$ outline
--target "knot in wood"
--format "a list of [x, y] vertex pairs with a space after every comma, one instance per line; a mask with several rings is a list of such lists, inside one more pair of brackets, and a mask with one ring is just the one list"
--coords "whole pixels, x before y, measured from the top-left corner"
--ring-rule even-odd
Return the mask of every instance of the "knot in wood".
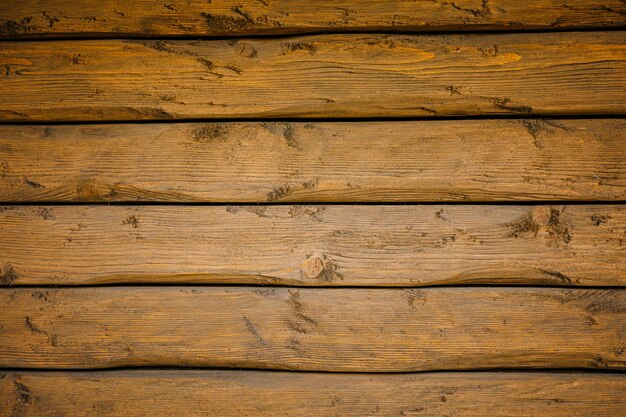
[[304, 275], [309, 278], [316, 278], [320, 276], [325, 269], [325, 261], [323, 255], [319, 254], [314, 254], [307, 257], [307, 259], [303, 263], [301, 269]]
[[538, 227], [546, 226], [549, 224], [552, 214], [551, 208], [547, 206], [541, 206], [532, 209], [531, 214], [532, 220]]

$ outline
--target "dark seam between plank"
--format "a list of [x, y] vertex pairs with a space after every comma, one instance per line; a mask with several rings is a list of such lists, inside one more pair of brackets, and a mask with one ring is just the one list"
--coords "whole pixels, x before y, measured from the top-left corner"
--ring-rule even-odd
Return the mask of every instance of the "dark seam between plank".
[[569, 26], [562, 29], [530, 26], [519, 29], [490, 29], [476, 24], [475, 28], [452, 30], [443, 28], [439, 30], [435, 29], [420, 31], [401, 29], [394, 30], [391, 26], [384, 30], [371, 30], [347, 27], [343, 30], [335, 28], [308, 31], [304, 29], [287, 30], [282, 33], [272, 33], [268, 30], [267, 34], [255, 34], [209, 35], [187, 34], [174, 35], [170, 34], [149, 34], [134, 32], [127, 33], [99, 32], [82, 32], [78, 33], [68, 32], [49, 32], [26, 34], [15, 36], [0, 37], [0, 42], [35, 42], [101, 40], [145, 39], [150, 40], [154, 39], [163, 40], [188, 40], [219, 41], [235, 39], [275, 39], [323, 35], [367, 34], [378, 35], [390, 34], [397, 35], [470, 35], [482, 34], [491, 35], [504, 34], [547, 33], [592, 32], [617, 32], [626, 30], [626, 25]]

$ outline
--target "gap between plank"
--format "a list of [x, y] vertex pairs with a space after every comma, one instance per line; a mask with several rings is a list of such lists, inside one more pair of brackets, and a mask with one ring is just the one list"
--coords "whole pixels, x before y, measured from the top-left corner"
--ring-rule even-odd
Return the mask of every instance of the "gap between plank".
[[238, 117], [200, 118], [164, 119], [118, 120], [109, 119], [105, 120], [39, 121], [0, 121], [0, 125], [26, 125], [30, 126], [63, 125], [100, 125], [123, 124], [180, 124], [203, 123], [243, 123], [282, 122], [318, 123], [365, 122], [437, 121], [480, 120], [552, 120], [556, 119], [573, 120], [604, 119], [621, 119], [626, 118], [626, 113], [608, 113], [591, 115], [569, 114], [552, 114], [548, 115], [534, 114], [525, 115], [513, 114], [487, 114], [460, 116], [398, 117], [389, 116], [381, 117], [340, 117], [334, 118], [322, 117], [318, 118], [312, 117], [272, 117], [262, 118], [256, 117], [246, 118]]
[[313, 201], [293, 202], [236, 202], [232, 203], [216, 202], [200, 202], [196, 201], [182, 202], [148, 201], [112, 201], [108, 202], [62, 201], [22, 202], [0, 201], [0, 205], [9, 206], [39, 207], [44, 206], [170, 206], [174, 207], [195, 206], [217, 207], [282, 206], [427, 206], [431, 205], [452, 206], [537, 206], [560, 205], [582, 206], [599, 205], [626, 205], [626, 200], [591, 200], [559, 200], [487, 201], [483, 202], [479, 201], [468, 202], [458, 201], [427, 201], [377, 202], [373, 201], [363, 202], [319, 202]]
[[309, 31], [303, 30], [279, 34], [275, 33], [263, 34], [245, 34], [241, 35], [235, 34], [225, 36], [179, 35], [156, 35], [133, 33], [103, 33], [99, 32], [91, 33], [84, 32], [76, 35], [69, 33], [63, 35], [27, 34], [18, 37], [10, 36], [0, 38], [0, 42], [37, 42], [60, 41], [109, 40], [141, 39], [150, 40], [186, 40], [219, 41], [237, 39], [284, 39], [309, 36], [324, 35], [364, 34], [379, 35], [391, 34], [396, 35], [409, 35], [413, 36], [426, 35], [476, 35], [483, 34], [487, 35], [537, 33], [553, 33], [566, 34], [576, 32], [618, 32], [626, 30], [626, 26], [611, 26], [577, 27], [573, 26], [561, 30], [552, 28], [540, 28], [534, 29], [530, 27], [522, 29], [499, 29], [491, 30], [478, 27], [474, 29], [460, 30], [433, 30], [415, 31], [399, 29], [395, 30], [390, 28], [385, 31], [377, 30], [373, 31], [362, 29], [346, 28], [346, 30], [319, 30]]
[[314, 374], [347, 374], [406, 375], [448, 374], [461, 373], [509, 373], [514, 374], [533, 373], [570, 374], [574, 373], [587, 374], [614, 374], [625, 375], [626, 371], [614, 369], [570, 368], [485, 368], [450, 370], [408, 371], [404, 372], [346, 371], [311, 371], [295, 369], [291, 370], [266, 368], [209, 367], [185, 366], [156, 366], [125, 366], [101, 368], [38, 368], [20, 367], [0, 368], [0, 373], [18, 372], [41, 373], [109, 373], [133, 371], [197, 371], [204, 372], [221, 371], [244, 372], [291, 373]]

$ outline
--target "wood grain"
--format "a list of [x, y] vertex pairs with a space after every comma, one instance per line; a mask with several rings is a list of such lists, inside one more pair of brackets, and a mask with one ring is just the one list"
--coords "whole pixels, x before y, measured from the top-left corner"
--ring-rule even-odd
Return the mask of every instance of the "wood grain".
[[626, 374], [506, 372], [397, 374], [365, 375], [243, 371], [159, 371], [42, 372], [0, 372], [0, 414], [11, 416], [55, 417], [61, 415], [80, 417], [103, 415], [111, 417], [141, 417], [257, 416], [261, 417], [288, 416], [393, 416], [442, 415], [522, 417], [591, 416], [601, 417], [618, 416], [626, 409]]
[[9, 206], [0, 208], [0, 285], [36, 284], [53, 285], [154, 282], [177, 282], [247, 284], [276, 284], [330, 286], [412, 286], [479, 283], [620, 286], [626, 284], [626, 272], [623, 267], [626, 259], [626, 209], [623, 205], [521, 206], [299, 206], [168, 207], [164, 206], [109, 207], [103, 206], [51, 206], [39, 207]]
[[0, 121], [23, 121], [169, 120], [173, 119], [271, 117], [311, 118], [326, 117], [415, 117], [510, 114], [519, 115], [604, 115], [626, 114], [626, 32], [419, 36], [397, 35], [327, 35], [287, 38], [206, 41], [110, 40], [0, 43]]
[[477, 0], [433, 1], [389, 0], [370, 1], [354, 0], [325, 1], [281, 0], [219, 0], [205, 1], [171, 0], [164, 2], [149, 0], [101, 0], [94, 2], [83, 0], [69, 2], [65, 0], [22, 0], [6, 3], [0, 11], [0, 38], [60, 36], [174, 36], [179, 35], [210, 36], [300, 33], [323, 31], [428, 31], [455, 30], [513, 30], [616, 27], [624, 27], [626, 23], [626, 6], [620, 0], [568, 0], [556, 2], [547, 0], [495, 0], [485, 1]]
[[40, 284], [62, 285], [115, 283], [164, 282], [313, 285], [318, 286], [413, 286], [474, 283], [621, 286], [626, 284], [626, 207], [621, 205], [531, 206], [354, 206], [177, 206], [44, 206], [11, 206], [0, 208], [0, 281], [1, 285]]
[[626, 369], [626, 290], [506, 288], [354, 289], [309, 289], [225, 287], [104, 287], [100, 288], [27, 289], [1, 289], [0, 294], [1, 317], [0, 366], [15, 368], [97, 368], [124, 366], [189, 366], [284, 369], [347, 372], [389, 372], [505, 368], [579, 368]]
[[55, 126], [0, 126], [0, 200], [9, 202], [68, 201], [151, 201], [260, 202], [502, 201], [523, 200], [626, 200], [626, 122], [621, 119], [561, 120], [525, 119], [513, 120], [386, 122], [296, 123], [286, 122], [240, 123], [142, 124]]

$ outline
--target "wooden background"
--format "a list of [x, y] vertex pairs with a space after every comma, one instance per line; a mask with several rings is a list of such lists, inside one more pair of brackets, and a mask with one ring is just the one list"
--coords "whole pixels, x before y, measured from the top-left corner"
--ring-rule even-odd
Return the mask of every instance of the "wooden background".
[[458, 0], [454, 1], [148, 0], [22, 0], [1, 5], [0, 18], [0, 416], [44, 416], [623, 416], [626, 409], [626, 31], [626, 3], [622, 0]]

